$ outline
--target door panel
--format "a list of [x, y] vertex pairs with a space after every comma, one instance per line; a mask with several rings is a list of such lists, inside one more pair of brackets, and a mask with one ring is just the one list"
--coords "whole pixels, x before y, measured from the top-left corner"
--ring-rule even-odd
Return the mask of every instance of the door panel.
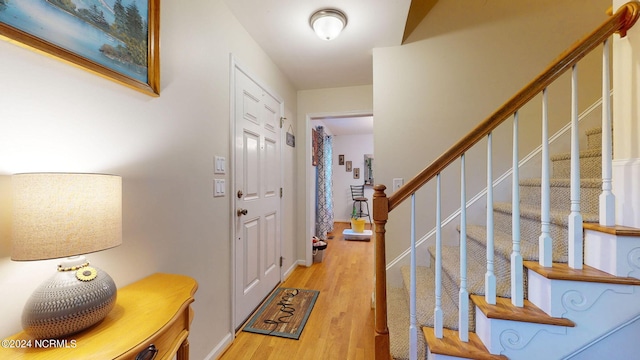
[[280, 282], [281, 276], [279, 261], [281, 252], [280, 245], [280, 199], [279, 192], [281, 181], [280, 144], [280, 114], [281, 104], [272, 96], [238, 69], [234, 67], [235, 77], [234, 141], [235, 145], [234, 194], [243, 194], [235, 197], [235, 247], [235, 327], [238, 328]]
[[250, 92], [255, 89], [248, 89], [243, 92], [242, 103], [242, 107], [243, 115], [244, 119], [253, 123], [259, 126], [260, 106], [260, 98], [255, 95], [257, 95]]
[[242, 165], [244, 174], [243, 177], [242, 190], [244, 194], [244, 201], [258, 200], [260, 196], [260, 183], [261, 179], [260, 170], [260, 149], [259, 151], [260, 136], [246, 131], [244, 133], [244, 153]]
[[265, 172], [264, 176], [265, 188], [265, 197], [277, 197], [279, 194], [279, 174], [275, 174], [275, 170], [279, 168], [276, 163], [279, 158], [276, 149], [276, 144], [275, 140], [269, 139], [265, 139]]
[[259, 282], [260, 276], [260, 270], [258, 265], [260, 262], [260, 235], [259, 237], [260, 229], [259, 219], [253, 219], [243, 223], [243, 238], [242, 245], [245, 256], [244, 263], [245, 269], [242, 284], [242, 292], [246, 294]]
[[272, 271], [278, 271], [279, 266], [278, 257], [279, 259], [279, 254], [277, 246], [277, 215], [274, 213], [265, 216], [265, 247], [264, 251], [265, 257], [265, 275]]

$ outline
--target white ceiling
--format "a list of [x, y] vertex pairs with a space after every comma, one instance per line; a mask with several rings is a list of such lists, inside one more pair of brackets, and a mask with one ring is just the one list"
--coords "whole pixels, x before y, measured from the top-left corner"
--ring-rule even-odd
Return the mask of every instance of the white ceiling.
[[[372, 48], [401, 45], [402, 38], [411, 0], [225, 0], [229, 8], [248, 32], [286, 75], [298, 90], [339, 87], [372, 84]], [[309, 18], [316, 10], [332, 7], [342, 11], [348, 16], [348, 23], [342, 34], [332, 41], [326, 41], [318, 38], [309, 25]]]
[[373, 116], [362, 116], [352, 117], [347, 116], [343, 117], [327, 117], [319, 119], [312, 119], [312, 126], [315, 127], [319, 125], [324, 126], [329, 134], [338, 136], [343, 135], [373, 134]]

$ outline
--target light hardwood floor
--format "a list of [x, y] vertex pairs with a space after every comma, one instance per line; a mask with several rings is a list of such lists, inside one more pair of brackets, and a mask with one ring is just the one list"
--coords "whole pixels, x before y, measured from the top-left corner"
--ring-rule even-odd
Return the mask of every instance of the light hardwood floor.
[[322, 263], [315, 263], [310, 267], [299, 266], [280, 286], [319, 290], [320, 294], [299, 340], [295, 340], [240, 331], [233, 343], [219, 359], [223, 360], [254, 359], [287, 359], [344, 359], [363, 360], [374, 359], [374, 313], [370, 306], [373, 289], [373, 241], [345, 241], [342, 235], [342, 230], [350, 225], [337, 222], [333, 232], [334, 238], [329, 240]]

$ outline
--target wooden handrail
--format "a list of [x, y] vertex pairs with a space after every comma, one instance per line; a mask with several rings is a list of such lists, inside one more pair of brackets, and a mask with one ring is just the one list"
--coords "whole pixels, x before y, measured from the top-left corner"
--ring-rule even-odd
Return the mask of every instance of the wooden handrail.
[[407, 198], [414, 193], [488, 134], [574, 65], [593, 49], [600, 45], [609, 37], [615, 33], [619, 33], [621, 37], [626, 36], [626, 31], [634, 25], [640, 15], [640, 2], [633, 1], [625, 4], [603, 24], [587, 36], [576, 43], [554, 61], [538, 76], [454, 145], [413, 178], [405, 184], [388, 198], [389, 204], [388, 211], [391, 211]]

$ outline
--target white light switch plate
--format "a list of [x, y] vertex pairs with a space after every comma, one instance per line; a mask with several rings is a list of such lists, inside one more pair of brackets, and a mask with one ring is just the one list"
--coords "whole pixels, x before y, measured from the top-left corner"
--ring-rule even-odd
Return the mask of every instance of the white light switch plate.
[[393, 187], [392, 191], [394, 191], [394, 192], [400, 188], [403, 184], [404, 183], [404, 179], [402, 178], [393, 178]]
[[225, 174], [226, 170], [225, 171], [226, 165], [226, 158], [224, 157], [219, 156], [215, 156], [214, 163], [214, 173], [217, 174]]
[[221, 197], [225, 196], [225, 179], [214, 179], [214, 197]]

